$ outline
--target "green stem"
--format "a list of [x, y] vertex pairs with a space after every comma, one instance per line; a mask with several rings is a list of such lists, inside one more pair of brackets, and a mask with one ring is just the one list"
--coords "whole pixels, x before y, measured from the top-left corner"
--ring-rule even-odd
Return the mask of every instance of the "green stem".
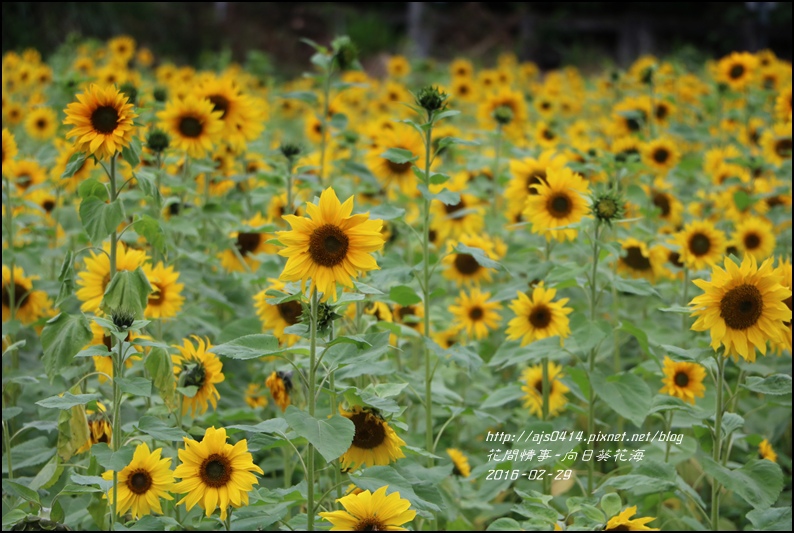
[[[316, 356], [318, 309], [319, 304], [316, 286], [311, 293], [310, 349], [310, 358], [308, 391], [308, 405], [309, 415], [314, 417], [315, 411], [316, 396], [315, 392], [316, 378]], [[310, 442], [307, 447], [307, 469], [306, 473], [308, 486], [307, 493], [307, 528], [310, 532], [314, 530], [314, 517], [315, 513], [314, 490], [314, 479], [315, 475], [314, 468], [314, 447]]]
[[[665, 431], [669, 434], [672, 424], [672, 411], [668, 411], [665, 415]], [[666, 441], [665, 458], [664, 462], [667, 463], [669, 459], [669, 456], [671, 448], [671, 443], [668, 439], [667, 443]]]
[[[722, 438], [723, 398], [724, 369], [725, 365], [725, 358], [721, 353], [716, 354], [718, 371], [717, 374], [717, 394], [715, 420], [715, 427], [713, 449], [713, 461], [719, 465], [721, 456]], [[717, 479], [712, 478], [711, 520], [712, 530], [719, 531], [719, 494], [721, 486]]]
[[[431, 308], [429, 282], [430, 275], [429, 262], [429, 232], [430, 202], [428, 198], [424, 198], [423, 207], [423, 232], [422, 236], [423, 246], [423, 297], [425, 309], [424, 316], [424, 335], [430, 339], [430, 322]], [[433, 432], [431, 362], [431, 351], [425, 342], [425, 372], [426, 446], [428, 453], [432, 453], [433, 443]], [[428, 126], [425, 141], [425, 170], [424, 174], [425, 186], [429, 186], [430, 167], [431, 163], [432, 137], [433, 116], [431, 111], [428, 111]], [[434, 463], [433, 458], [428, 458], [428, 468], [433, 467]]]
[[[337, 397], [335, 386], [334, 370], [329, 370], [329, 377], [330, 399], [330, 410], [332, 416], [336, 414], [338, 410]], [[340, 475], [340, 466], [338, 460], [334, 462], [334, 483], [337, 487], [337, 498], [342, 498]], [[328, 342], [330, 343], [334, 338], [334, 324], [332, 321]]]
[[[9, 429], [7, 421], [3, 419], [2, 425], [4, 444], [4, 448], [7, 458], [7, 462], [8, 480], [14, 480], [12, 464], [11, 443], [11, 438]], [[6, 407], [5, 400], [5, 391], [3, 391], [2, 400], [2, 405], [4, 411]]]
[[[600, 224], [596, 222], [593, 238], [593, 266], [590, 279], [590, 318], [591, 322], [595, 322], [596, 310], [597, 282], [597, 275], [599, 256], [599, 236]], [[588, 430], [588, 437], [595, 433], [595, 405], [596, 397], [592, 381], [592, 376], [595, 369], [595, 363], [596, 351], [594, 347], [589, 354], [589, 374], [590, 378], [589, 397]], [[594, 489], [594, 461], [588, 461], [588, 491], [592, 493]]]
[[[543, 357], [541, 361], [542, 369], [542, 417], [544, 421], [549, 421], [549, 399], [551, 387], [549, 376], [549, 364], [548, 357]], [[550, 493], [551, 484], [551, 480], [550, 476], [545, 476], [543, 480], [543, 488], [544, 494]]]
[[[117, 350], [112, 353], [114, 370], [113, 377], [113, 398], [112, 431], [111, 448], [114, 452], [118, 450], [121, 444], [122, 439], [120, 414], [121, 394], [117, 379], [122, 376], [123, 368], [123, 364], [122, 343], [115, 339]], [[115, 522], [117, 517], [118, 499], [118, 470], [113, 470], [113, 499], [111, 511], [111, 531], [113, 531]], [[114, 342], [112, 336], [110, 342]]]
[[[111, 241], [110, 242], [110, 281], [115, 276], [116, 270], [117, 246], [117, 232], [115, 227], [110, 236]], [[111, 157], [110, 166], [110, 170], [108, 174], [110, 187], [110, 201], [111, 203], [116, 201], [118, 196], [116, 188], [115, 163], [116, 160], [115, 155]]]
[[[684, 276], [683, 297], [683, 301], [682, 306], [688, 306], [688, 295], [690, 282], [689, 279], [689, 270], [686, 265], [684, 268]], [[683, 312], [682, 317], [682, 329], [685, 333], [688, 329], [688, 321], [689, 315]]]
[[293, 214], [294, 210], [293, 203], [293, 183], [294, 157], [288, 157], [287, 160], [287, 199], [285, 209], [285, 214]]
[[[325, 77], [323, 90], [324, 94], [323, 111], [321, 119], [322, 128], [321, 147], [321, 156], [319, 181], [321, 186], [325, 185], [326, 152], [327, 150], [328, 124], [329, 103], [330, 95], [331, 82], [333, 71], [332, 63], [329, 67]], [[328, 187], [332, 185], [333, 180], [329, 177]]]
[[500, 196], [499, 183], [500, 159], [503, 134], [503, 127], [501, 123], [498, 122], [495, 143], [495, 155], [493, 173], [492, 179], [493, 183], [492, 211], [495, 218], [499, 215], [498, 204]]
[[225, 530], [227, 531], [231, 531], [231, 522], [233, 507], [229, 507], [227, 515], [225, 520], [224, 521]]

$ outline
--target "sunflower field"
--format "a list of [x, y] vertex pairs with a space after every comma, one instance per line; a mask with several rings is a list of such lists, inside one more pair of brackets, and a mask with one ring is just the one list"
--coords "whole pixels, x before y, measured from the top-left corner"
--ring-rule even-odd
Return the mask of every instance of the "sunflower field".
[[3, 304], [3, 530], [791, 530], [792, 66], [768, 51], [732, 53], [693, 68], [674, 58], [641, 57], [628, 68], [586, 72], [571, 67], [549, 72], [504, 53], [494, 65], [477, 65], [462, 56], [447, 64], [392, 55], [381, 76], [363, 71], [354, 42], [344, 35], [324, 45], [305, 40], [315, 53], [298, 80], [263, 75], [255, 60], [240, 64], [220, 58], [213, 69], [172, 64], [124, 35], [106, 41], [69, 42], [45, 61], [35, 49], [5, 53], [2, 60]]

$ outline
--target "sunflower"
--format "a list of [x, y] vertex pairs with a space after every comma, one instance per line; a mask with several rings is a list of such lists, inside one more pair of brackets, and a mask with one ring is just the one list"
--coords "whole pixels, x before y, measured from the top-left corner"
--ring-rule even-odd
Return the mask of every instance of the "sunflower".
[[[234, 232], [230, 236], [235, 239], [234, 244], [238, 254], [231, 250], [226, 250], [219, 255], [223, 267], [230, 272], [256, 272], [261, 262], [252, 257], [259, 254], [275, 254], [278, 250], [276, 246], [266, 242], [274, 236], [267, 233], [255, 230], [267, 224], [266, 220], [257, 212], [253, 217], [242, 222], [242, 226], [246, 226], [251, 229]], [[245, 261], [245, 266], [240, 262], [239, 256]]]
[[790, 121], [787, 123], [779, 123], [768, 129], [761, 135], [760, 144], [763, 150], [764, 158], [770, 163], [776, 166], [780, 166], [786, 161], [790, 161], [792, 156], [792, 126]]
[[449, 448], [446, 450], [453, 463], [453, 475], [464, 477], [469, 477], [471, 470], [468, 459], [460, 450], [453, 448]]
[[177, 282], [180, 274], [174, 271], [174, 266], [167, 267], [161, 262], [155, 267], [145, 263], [142, 268], [153, 290], [149, 295], [148, 302], [145, 312], [145, 317], [151, 319], [162, 319], [175, 317], [182, 307], [185, 298], [181, 294], [184, 284]]
[[3, 174], [5, 174], [5, 169], [6, 163], [10, 163], [16, 156], [18, 152], [18, 148], [13, 134], [7, 128], [3, 128], [2, 133], [2, 160]]
[[[85, 269], [78, 274], [77, 284], [79, 288], [75, 294], [79, 300], [83, 302], [81, 309], [84, 312], [98, 313], [107, 286], [110, 281], [109, 243], [104, 243], [103, 247], [104, 251], [100, 253], [90, 252], [90, 257], [85, 259]], [[144, 251], [127, 248], [123, 243], [119, 243], [117, 247], [116, 267], [117, 271], [133, 271], [137, 268], [143, 266], [149, 259]]]
[[641, 157], [642, 143], [638, 138], [630, 136], [625, 136], [619, 138], [612, 142], [609, 150], [614, 154], [616, 162], [623, 163], [628, 161], [631, 156]]
[[792, 87], [790, 84], [788, 87], [782, 90], [776, 99], [775, 106], [775, 117], [777, 121], [783, 123], [792, 121]]
[[777, 455], [773, 448], [767, 439], [765, 439], [759, 444], [758, 451], [759, 457], [773, 462], [777, 462]]
[[449, 68], [450, 73], [453, 78], [471, 78], [474, 72], [474, 68], [470, 60], [463, 58], [456, 58], [450, 63]]
[[65, 109], [66, 117], [63, 123], [75, 126], [66, 134], [67, 138], [76, 137], [76, 144], [80, 150], [101, 159], [108, 158], [125, 147], [132, 141], [134, 129], [133, 119], [138, 116], [133, 110], [134, 106], [128, 102], [128, 98], [113, 86], [103, 88], [93, 83], [86, 92], [77, 95], [78, 102], [69, 103]]
[[605, 526], [604, 531], [639, 531], [658, 530], [660, 529], [645, 527], [647, 523], [656, 519], [652, 517], [646, 517], [631, 519], [629, 519], [637, 513], [637, 506], [632, 506], [623, 511], [610, 519]]
[[360, 467], [380, 465], [387, 465], [405, 456], [401, 447], [407, 445], [380, 415], [376, 410], [365, 407], [352, 406], [350, 411], [345, 411], [340, 404], [339, 408], [341, 415], [351, 420], [355, 427], [355, 433], [349, 449], [340, 458], [340, 467], [346, 471], [354, 470]]
[[185, 150], [190, 157], [201, 158], [213, 150], [213, 145], [220, 140], [225, 125], [221, 119], [222, 111], [214, 111], [214, 105], [210, 100], [196, 97], [192, 94], [181, 100], [170, 100], [163, 111], [158, 112], [157, 116], [160, 120], [160, 127], [170, 136], [172, 144], [175, 148]]
[[[531, 413], [538, 417], [542, 417], [543, 409], [543, 370], [542, 365], [536, 365], [523, 370], [522, 379], [524, 383], [521, 388], [524, 393], [524, 407], [529, 409]], [[569, 391], [568, 387], [561, 382], [559, 378], [563, 377], [562, 367], [553, 362], [548, 362], [548, 368], [549, 384], [550, 384], [548, 412], [551, 417], [556, 416], [563, 411], [567, 403], [565, 393]]]
[[504, 195], [510, 205], [515, 205], [523, 208], [528, 196], [539, 194], [533, 186], [546, 183], [548, 171], [551, 167], [557, 172], [561, 171], [568, 162], [567, 158], [553, 150], [546, 150], [537, 158], [510, 159], [509, 167], [512, 177], [505, 190]]
[[[161, 458], [162, 448], [158, 448], [151, 452], [145, 442], [137, 445], [132, 459], [129, 464], [118, 473], [118, 504], [115, 510], [119, 516], [126, 514], [130, 509], [133, 520], [152, 513], [163, 514], [159, 499], [174, 500], [169, 491], [175, 490], [174, 475], [170, 468], [172, 458]], [[112, 481], [114, 472], [108, 470], [102, 474], [103, 479]], [[112, 487], [107, 494], [108, 501], [113, 505], [114, 493]]]
[[11, 291], [14, 295], [15, 318], [25, 325], [31, 324], [41, 318], [51, 314], [52, 303], [45, 291], [33, 290], [32, 283], [38, 276], [26, 277], [22, 268], [14, 265], [14, 278], [12, 286], [11, 279], [11, 271], [8, 266], [2, 265], [2, 317], [3, 323], [11, 319]]
[[110, 422], [107, 417], [105, 406], [100, 402], [96, 401], [97, 410], [87, 409], [85, 410], [89, 432], [89, 437], [82, 447], [74, 453], [79, 454], [89, 451], [94, 444], [101, 443], [111, 444], [112, 436], [112, 427]]
[[791, 311], [784, 301], [792, 295], [791, 291], [781, 284], [780, 273], [772, 269], [772, 260], [768, 259], [759, 267], [753, 255], [746, 255], [740, 267], [730, 258], [725, 257], [725, 270], [717, 266], [713, 266], [712, 281], [698, 280], [692, 282], [705, 292], [691, 300], [690, 305], [696, 307], [692, 315], [698, 318], [690, 328], [695, 331], [710, 331], [712, 348], [716, 351], [722, 344], [725, 348], [724, 356], [739, 355], [747, 361], [754, 362], [756, 358], [756, 348], [766, 355], [766, 341], [782, 342], [787, 332], [786, 322], [791, 322]]
[[61, 179], [73, 155], [80, 152], [72, 144], [60, 139], [55, 139], [55, 146], [58, 151], [54, 164], [50, 172], [50, 180], [62, 187], [68, 192], [72, 193], [76, 191], [78, 186], [90, 177], [94, 166], [88, 158], [84, 159], [79, 169], [75, 172], [71, 178]]
[[421, 304], [403, 306], [396, 304], [393, 311], [393, 317], [395, 322], [409, 327], [415, 330], [422, 335], [424, 334], [424, 326], [423, 319], [425, 315], [424, 310], [424, 305], [420, 303]]
[[47, 106], [34, 108], [25, 119], [25, 131], [31, 138], [42, 141], [48, 140], [54, 136], [57, 130], [57, 115], [55, 111]]
[[673, 227], [677, 227], [681, 222], [683, 211], [683, 205], [681, 201], [676, 198], [673, 194], [661, 188], [649, 188], [645, 188], [650, 198], [653, 206], [660, 210], [659, 219]]
[[388, 193], [393, 194], [396, 187], [403, 193], [410, 196], [416, 193], [417, 178], [412, 169], [413, 162], [395, 163], [381, 156], [387, 148], [395, 148], [409, 151], [415, 158], [424, 154], [424, 146], [417, 132], [411, 128], [398, 123], [392, 130], [383, 130], [376, 139], [377, 146], [370, 150], [365, 158], [366, 164]]
[[436, 230], [437, 238], [443, 241], [449, 237], [458, 238], [465, 234], [475, 235], [481, 232], [484, 224], [483, 214], [485, 210], [478, 196], [458, 191], [465, 190], [466, 185], [460, 184], [460, 180], [456, 180], [458, 184], [449, 185], [448, 189], [455, 192], [459, 192], [459, 201], [454, 204], [448, 204], [436, 199], [431, 202], [430, 211], [432, 215], [431, 230]]
[[512, 117], [510, 123], [520, 125], [526, 122], [528, 116], [527, 105], [524, 96], [521, 92], [504, 87], [501, 87], [498, 91], [490, 93], [479, 106], [478, 111], [478, 118], [483, 128], [491, 130], [495, 130], [499, 124], [494, 116], [495, 112], [500, 108], [505, 107], [510, 110]]
[[649, 249], [648, 245], [634, 238], [628, 238], [620, 242], [625, 255], [621, 255], [618, 261], [617, 270], [618, 274], [626, 274], [635, 279], [643, 278], [651, 282], [655, 282], [659, 278], [664, 276], [667, 272], [664, 265], [667, 259], [667, 252], [665, 248], [657, 245]]
[[279, 371], [280, 372], [272, 372], [265, 382], [265, 384], [269, 389], [271, 394], [277, 406], [279, 406], [283, 412], [291, 404], [290, 395], [292, 387], [291, 374]]
[[24, 108], [20, 103], [16, 102], [10, 102], [4, 106], [3, 113], [3, 124], [7, 123], [12, 126], [19, 124], [23, 120], [24, 116]]
[[521, 346], [525, 346], [537, 340], [553, 336], [559, 336], [561, 345], [570, 334], [568, 314], [572, 312], [572, 308], [564, 307], [570, 299], [564, 298], [554, 301], [556, 294], [556, 289], [545, 289], [542, 282], [535, 286], [531, 297], [521, 292], [517, 293], [518, 299], [511, 301], [510, 308], [517, 316], [510, 320], [506, 332], [510, 340], [521, 339]]
[[698, 270], [714, 265], [721, 261], [727, 240], [723, 232], [715, 228], [711, 222], [705, 220], [691, 222], [685, 226], [683, 230], [677, 233], [674, 238], [675, 242], [680, 248], [680, 259], [687, 268]]
[[673, 361], [673, 360], [666, 356], [664, 362], [663, 372], [665, 377], [662, 381], [664, 385], [659, 391], [679, 398], [694, 405], [695, 401], [695, 397], [704, 397], [705, 389], [703, 381], [706, 376], [706, 372], [703, 366], [695, 363]]
[[184, 436], [185, 449], [177, 450], [181, 463], [174, 472], [174, 476], [181, 479], [174, 488], [174, 492], [186, 494], [176, 505], [185, 503], [188, 512], [197, 504], [204, 509], [207, 518], [220, 506], [220, 519], [225, 521], [229, 505], [237, 508], [249, 505], [248, 493], [258, 481], [252, 472], [263, 474], [262, 469], [253, 462], [252, 454], [248, 452], [247, 440], [243, 439], [233, 445], [226, 442], [227, 437], [225, 428], [216, 429], [212, 427], [206, 429], [201, 443]]
[[[784, 322], [787, 329], [786, 333], [783, 337], [781, 342], [772, 342], [773, 350], [780, 356], [784, 351], [791, 354], [792, 350], [792, 333], [791, 320]], [[781, 284], [791, 292], [792, 286], [792, 269], [791, 260], [780, 261], [776, 270], [781, 277]], [[784, 302], [788, 309], [792, 310], [792, 298], [790, 295]]]
[[539, 193], [528, 196], [523, 214], [524, 219], [532, 223], [532, 232], [538, 234], [545, 234], [547, 240], [575, 240], [578, 230], [573, 228], [555, 229], [578, 223], [587, 215], [589, 210], [585, 195], [589, 194], [589, 188], [587, 182], [579, 175], [567, 168], [558, 169], [550, 166], [547, 170], [546, 182], [531, 186]]
[[268, 401], [261, 383], [249, 383], [245, 395], [245, 401], [248, 406], [253, 409], [263, 408], [268, 405]]
[[332, 531], [408, 531], [402, 526], [416, 517], [416, 511], [410, 510], [411, 503], [407, 500], [401, 498], [399, 492], [393, 492], [387, 496], [386, 492], [389, 486], [383, 486], [373, 494], [369, 490], [345, 496], [336, 500], [346, 509], [342, 511], [320, 512], [319, 516], [333, 524]]
[[194, 94], [200, 99], [207, 99], [212, 103], [213, 111], [221, 113], [219, 117], [223, 124], [222, 136], [224, 141], [236, 147], [243, 147], [247, 141], [252, 141], [258, 138], [264, 128], [265, 110], [262, 103], [256, 99], [243, 93], [233, 78], [225, 77], [217, 78], [213, 76], [203, 81]]
[[386, 67], [388, 75], [393, 78], [401, 78], [407, 76], [411, 71], [411, 67], [407, 57], [400, 55], [396, 55], [388, 58]]
[[677, 165], [680, 159], [680, 152], [675, 141], [669, 138], [660, 138], [651, 141], [645, 144], [642, 151], [642, 160], [647, 166], [659, 174], [666, 174]]
[[498, 312], [502, 308], [500, 303], [487, 301], [492, 293], [483, 293], [477, 288], [473, 288], [469, 294], [461, 292], [459, 297], [455, 300], [456, 305], [448, 307], [455, 319], [453, 327], [465, 329], [468, 336], [477, 339], [481, 339], [487, 336], [489, 331], [497, 327], [501, 318]]
[[307, 203], [307, 212], [310, 218], [287, 215], [283, 217], [293, 228], [289, 231], [277, 231], [277, 238], [287, 247], [278, 254], [289, 258], [279, 279], [283, 281], [301, 281], [303, 286], [311, 278], [311, 289], [322, 292], [324, 301], [331, 297], [336, 301], [336, 282], [352, 289], [352, 278], [357, 276], [357, 272], [364, 272], [380, 268], [370, 254], [382, 248], [384, 241], [381, 232], [382, 220], [369, 220], [369, 213], [351, 215], [353, 204], [352, 196], [341, 205], [333, 188], [328, 187], [321, 195], [319, 204]]
[[292, 300], [276, 304], [271, 304], [266, 301], [273, 296], [266, 295], [268, 291], [285, 292], [285, 284], [277, 279], [268, 278], [268, 286], [254, 296], [254, 304], [257, 315], [262, 323], [264, 331], [273, 331], [273, 335], [288, 346], [292, 346], [299, 340], [298, 336], [284, 333], [285, 328], [300, 323], [303, 310], [300, 300]]
[[45, 168], [36, 160], [28, 159], [9, 161], [5, 166], [3, 173], [9, 180], [15, 184], [17, 190], [22, 194], [26, 192], [32, 187], [39, 185], [45, 182], [47, 177]]
[[717, 80], [724, 83], [734, 90], [742, 90], [749, 84], [753, 77], [758, 66], [758, 60], [754, 55], [747, 52], [734, 52], [727, 56], [723, 57], [717, 64]]
[[773, 225], [769, 221], [764, 218], [758, 217], [745, 217], [737, 226], [732, 240], [737, 249], [742, 255], [747, 254], [753, 255], [757, 261], [761, 261], [765, 260], [773, 253], [775, 246], [775, 238]]
[[649, 97], [629, 97], [616, 104], [614, 108], [614, 134], [618, 137], [636, 135], [642, 133], [645, 128], [652, 111], [651, 101]]
[[469, 77], [457, 77], [452, 80], [449, 89], [450, 94], [455, 101], [459, 100], [465, 102], [472, 102], [476, 101], [477, 93], [474, 83]]
[[217, 406], [217, 401], [221, 397], [215, 385], [225, 380], [220, 359], [214, 354], [208, 351], [212, 346], [208, 339], [204, 340], [194, 335], [192, 336], [197, 341], [197, 347], [188, 339], [183, 339], [183, 346], [173, 346], [179, 351], [179, 355], [172, 355], [173, 368], [181, 387], [196, 386], [197, 390], [194, 396], [189, 398], [185, 396], [183, 403], [183, 414], [190, 412], [192, 417], [198, 412], [202, 414], [207, 411], [208, 403], [212, 404], [214, 410]]
[[112, 57], [113, 61], [126, 64], [135, 54], [136, 44], [135, 40], [131, 37], [127, 35], [121, 35], [108, 41], [107, 45]]
[[475, 235], [463, 234], [458, 241], [447, 241], [447, 252], [442, 261], [446, 266], [443, 274], [445, 278], [455, 281], [457, 285], [478, 285], [482, 282], [487, 282], [491, 281], [492, 268], [482, 266], [471, 254], [454, 252], [455, 248], [460, 244], [482, 250], [489, 259], [498, 260], [493, 243], [485, 237]]

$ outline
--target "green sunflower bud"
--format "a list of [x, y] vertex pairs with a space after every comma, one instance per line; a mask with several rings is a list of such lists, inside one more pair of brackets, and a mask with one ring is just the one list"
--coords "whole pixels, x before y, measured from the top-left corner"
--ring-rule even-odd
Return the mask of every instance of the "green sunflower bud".
[[432, 86], [427, 86], [422, 88], [417, 95], [415, 100], [417, 104], [429, 112], [437, 111], [444, 108], [448, 95], [441, 91], [437, 88]]

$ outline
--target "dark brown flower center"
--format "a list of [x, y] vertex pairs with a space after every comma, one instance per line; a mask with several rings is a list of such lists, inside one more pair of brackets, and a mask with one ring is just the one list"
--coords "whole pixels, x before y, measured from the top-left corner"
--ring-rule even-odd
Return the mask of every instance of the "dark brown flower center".
[[543, 329], [547, 327], [551, 322], [552, 318], [551, 310], [545, 305], [536, 305], [530, 312], [528, 319], [530, 323], [534, 328]]
[[543, 394], [543, 382], [542, 378], [537, 380], [536, 380], [534, 384], [534, 387], [538, 394], [541, 395]]
[[378, 518], [373, 516], [374, 517], [368, 517], [361, 519], [355, 526], [355, 531], [387, 531], [387, 526], [383, 525]]
[[49, 213], [53, 210], [55, 206], [55, 202], [51, 200], [45, 200], [42, 204], [43, 209], [48, 213]]
[[708, 253], [711, 247], [711, 242], [708, 236], [707, 236], [702, 233], [696, 233], [692, 235], [689, 241], [689, 250], [696, 256], [702, 256]]
[[763, 311], [763, 296], [756, 286], [748, 284], [743, 284], [728, 291], [722, 298], [720, 305], [720, 315], [723, 319], [729, 328], [737, 330], [744, 330], [753, 326], [761, 316]]
[[685, 266], [681, 259], [681, 255], [677, 252], [671, 251], [668, 255], [668, 262], [679, 268], [683, 268]]
[[[792, 296], [789, 296], [784, 302], [787, 306], [790, 311], [792, 310]], [[784, 321], [784, 324], [789, 328], [791, 328], [791, 321]]]
[[245, 256], [255, 251], [259, 245], [261, 240], [261, 233], [253, 233], [239, 232], [235, 244], [236, 247], [242, 256]]
[[659, 120], [664, 120], [667, 116], [669, 112], [669, 110], [667, 106], [662, 104], [660, 104], [656, 106], [655, 111], [655, 117]]
[[671, 205], [669, 196], [663, 193], [659, 192], [655, 192], [653, 195], [653, 204], [661, 209], [662, 213], [662, 217], [666, 217], [670, 214], [671, 210]]
[[606, 528], [605, 531], [630, 531], [633, 529], [632, 528], [624, 524], [620, 524], [612, 528]]
[[734, 80], [741, 78], [745, 71], [745, 67], [741, 64], [737, 64], [732, 66], [729, 72], [729, 77]]
[[447, 214], [451, 215], [467, 207], [463, 199], [462, 198], [458, 203], [451, 205], [444, 204], [444, 208]]
[[377, 416], [367, 412], [357, 412], [351, 418], [355, 427], [355, 434], [352, 443], [353, 446], [363, 449], [372, 449], [377, 447], [385, 441], [386, 435], [384, 424]]
[[225, 117], [230, 106], [230, 103], [228, 99], [221, 95], [212, 95], [207, 98], [212, 102], [214, 107], [213, 111], [221, 111], [221, 115], [220, 118], [222, 119]]
[[567, 194], [563, 193], [558, 193], [547, 201], [547, 206], [548, 210], [551, 215], [556, 218], [563, 218], [569, 215], [572, 211], [573, 203]]
[[660, 164], [663, 164], [667, 162], [670, 156], [670, 152], [665, 148], [659, 148], [653, 151], [653, 156], [654, 161]]
[[[14, 293], [15, 307], [19, 308], [19, 307], [27, 302], [27, 296], [28, 292], [26, 288], [14, 282]], [[10, 309], [10, 291], [8, 291], [8, 286], [4, 285], [2, 287], [2, 305]]]
[[755, 233], [749, 233], [744, 236], [743, 241], [745, 246], [747, 250], [754, 250], [759, 247], [762, 241], [761, 237]]
[[185, 116], [180, 119], [178, 127], [180, 133], [184, 136], [190, 138], [196, 138], [202, 135], [203, 129], [203, 124], [196, 117], [190, 116]]
[[621, 258], [622, 261], [633, 270], [642, 271], [646, 271], [652, 268], [649, 258], [645, 257], [642, 252], [639, 246], [630, 246], [627, 250], [627, 255]]
[[471, 254], [457, 254], [454, 260], [454, 266], [459, 273], [465, 275], [472, 275], [479, 271], [481, 267]]
[[674, 376], [674, 382], [676, 386], [681, 387], [686, 387], [689, 382], [689, 375], [685, 372], [677, 372]]
[[314, 263], [327, 267], [332, 267], [341, 263], [346, 258], [349, 245], [349, 239], [345, 233], [337, 226], [330, 224], [326, 224], [316, 229], [315, 229], [310, 238], [309, 245], [309, 253]]
[[127, 486], [130, 491], [137, 495], [141, 495], [146, 493], [152, 485], [152, 477], [146, 470], [138, 470], [127, 478]]
[[401, 307], [398, 311], [397, 309], [397, 314], [400, 320], [404, 319], [407, 316], [416, 315], [415, 309], [414, 306], [404, 306], [406, 307]]
[[46, 128], [47, 124], [48, 124], [46, 120], [42, 118], [41, 118], [36, 121], [35, 126], [40, 130], [42, 130]]
[[159, 284], [152, 282], [153, 289], [156, 289], [148, 296], [148, 305], [158, 306], [164, 302], [166, 292], [165, 287]]
[[387, 160], [387, 165], [389, 169], [392, 173], [401, 175], [406, 174], [411, 171], [412, 164], [411, 162], [397, 163]]
[[219, 454], [212, 454], [204, 460], [199, 469], [199, 475], [203, 483], [208, 486], [214, 488], [222, 487], [227, 485], [231, 478], [232, 470], [231, 464], [227, 457]]
[[300, 317], [302, 313], [302, 305], [296, 300], [289, 301], [277, 304], [277, 308], [281, 317], [290, 325], [294, 325], [300, 322]]
[[791, 158], [792, 148], [792, 140], [793, 139], [789, 138], [777, 140], [774, 147], [775, 152], [779, 157], [788, 159]]
[[469, 310], [469, 318], [473, 321], [477, 321], [481, 320], [484, 316], [484, 310], [479, 306], [475, 306]]
[[23, 189], [26, 189], [31, 186], [32, 182], [32, 177], [28, 174], [24, 173], [17, 176], [15, 181], [16, 181], [17, 186]]
[[551, 130], [547, 128], [545, 128], [542, 133], [542, 137], [546, 140], [550, 141], [555, 139], [556, 138], [556, 134]]
[[532, 186], [539, 185], [547, 183], [546, 182], [547, 175], [545, 170], [541, 170], [535, 172], [527, 177], [526, 181], [528, 190], [530, 195], [538, 195], [539, 193], [535, 187]]
[[118, 125], [119, 114], [115, 108], [111, 106], [103, 106], [97, 108], [91, 115], [91, 122], [93, 129], [105, 135], [113, 133]]

